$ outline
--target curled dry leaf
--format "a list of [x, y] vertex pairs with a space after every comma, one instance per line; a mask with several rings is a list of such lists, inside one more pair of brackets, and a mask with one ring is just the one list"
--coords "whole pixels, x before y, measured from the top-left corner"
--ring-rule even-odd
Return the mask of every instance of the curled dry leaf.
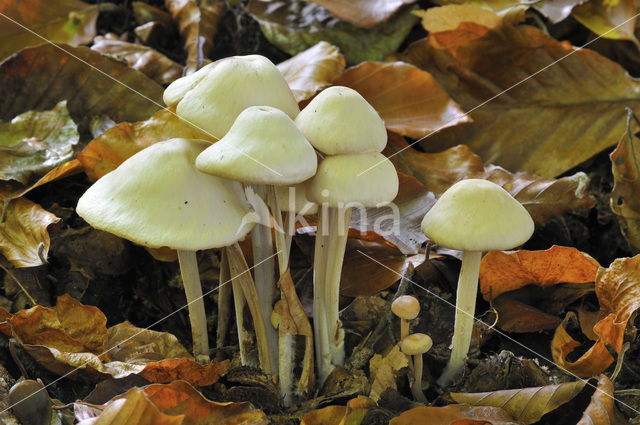
[[27, 185], [34, 177], [38, 178], [54, 168], [63, 164], [72, 158], [74, 152], [72, 147], [80, 141], [77, 127], [69, 115], [65, 99], [56, 105], [52, 110], [40, 112], [30, 111], [18, 115], [9, 122], [0, 122], [0, 180], [14, 180]]
[[534, 4], [533, 7], [550, 20], [554, 24], [566, 19], [571, 13], [574, 7], [585, 2], [585, 0], [565, 0], [561, 1], [545, 0], [544, 1]]
[[638, 12], [638, 8], [635, 0], [590, 0], [573, 8], [571, 15], [577, 20], [596, 34], [605, 38], [629, 40], [633, 41], [638, 45], [640, 45], [634, 33], [636, 19]]
[[500, 185], [519, 201], [531, 215], [537, 225], [543, 225], [550, 219], [567, 211], [594, 206], [596, 201], [587, 191], [589, 184], [589, 179], [582, 171], [570, 176], [554, 179], [546, 178], [523, 172], [511, 173], [504, 169], [493, 165], [484, 165], [480, 157], [472, 152], [466, 145], [458, 145], [439, 153], [423, 153], [410, 148], [406, 141], [400, 136], [390, 133], [385, 153], [400, 172], [412, 175], [425, 185], [427, 191], [440, 195], [456, 182], [463, 179], [474, 178], [486, 179]]
[[160, 332], [147, 329], [139, 328], [128, 322], [124, 322], [108, 328], [105, 346], [109, 351], [112, 359], [116, 361], [147, 363], [169, 358], [190, 358], [191, 356], [184, 346], [179, 342], [175, 336], [167, 332]]
[[[39, 205], [32, 202], [25, 198], [17, 198], [3, 203], [2, 210], [4, 221], [0, 226], [0, 253], [6, 257], [15, 267], [33, 267], [43, 265], [46, 261], [50, 245], [50, 238], [47, 229], [49, 225], [60, 222], [60, 218], [45, 210]], [[5, 187], [0, 187], [0, 199], [6, 200], [12, 198], [12, 192]]]
[[122, 58], [127, 61], [128, 66], [141, 72], [160, 84], [168, 84], [181, 77], [183, 69], [181, 65], [178, 64], [156, 50], [149, 47], [137, 44], [125, 42], [118, 39], [111, 39], [99, 36], [94, 39], [94, 43], [91, 49], [104, 55], [118, 58]]
[[445, 128], [470, 121], [470, 119], [448, 95], [430, 74], [405, 62], [365, 62], [348, 69], [333, 83], [337, 85], [341, 85], [350, 87], [359, 92], [376, 110], [384, 121], [387, 129], [402, 135], [418, 138]]
[[397, 389], [397, 381], [400, 375], [401, 370], [409, 365], [407, 355], [403, 354], [400, 349], [400, 343], [397, 343], [384, 357], [379, 354], [375, 354], [371, 359], [369, 363], [370, 370], [373, 381], [369, 395], [373, 400], [377, 402], [384, 391], [388, 388]]
[[503, 409], [495, 407], [469, 406], [471, 405], [450, 405], [442, 407], [418, 407], [411, 409], [392, 419], [388, 425], [478, 425], [516, 425], [508, 414]]
[[550, 286], [562, 283], [583, 283], [594, 282], [600, 266], [596, 260], [572, 247], [554, 246], [552, 248], [542, 251], [533, 251], [521, 250], [508, 253], [500, 251], [493, 251], [486, 254], [481, 261], [479, 278], [480, 282], [480, 289], [485, 300], [497, 298], [500, 294], [518, 289], [531, 284], [542, 286]]
[[211, 50], [214, 37], [217, 30], [217, 26], [224, 10], [224, 3], [213, 0], [205, 0], [201, 1], [189, 0], [165, 0], [165, 5], [170, 12], [173, 18], [178, 24], [181, 35], [185, 42], [185, 49], [187, 52], [187, 58], [185, 67], [187, 75], [194, 72], [204, 65], [204, 61], [207, 57]]
[[407, 10], [396, 14], [386, 21], [369, 28], [362, 28], [336, 18], [327, 10], [319, 5], [297, 0], [286, 0], [275, 2], [268, 0], [251, 0], [247, 7], [247, 12], [259, 22], [262, 31], [270, 42], [293, 56], [323, 40], [339, 47], [345, 56], [347, 63], [357, 63], [369, 60], [383, 60], [387, 55], [395, 52], [418, 19]]
[[597, 375], [606, 369], [614, 360], [607, 348], [607, 344], [619, 353], [622, 348], [626, 326], [632, 314], [640, 308], [640, 255], [632, 258], [616, 259], [608, 269], [600, 268], [597, 273], [595, 285], [596, 289], [596, 294], [600, 303], [602, 319], [596, 323], [593, 330], [599, 339], [580, 358], [573, 362], [567, 361], [567, 356], [581, 345], [568, 334], [563, 323], [558, 327], [552, 342], [552, 352], [554, 361], [563, 367], [579, 376], [587, 377]]
[[[59, 0], [54, 3], [44, 0], [23, 0], [21, 1], [8, 1], [0, 2], [0, 38], [2, 42], [0, 46], [0, 60], [5, 58], [25, 47], [44, 43], [44, 39], [52, 42], [61, 43], [67, 43], [74, 46], [90, 42], [96, 34], [96, 22], [100, 7], [73, 0]], [[29, 28], [30, 32], [23, 27]]]
[[117, 122], [143, 120], [161, 107], [163, 88], [140, 72], [129, 68], [124, 64], [107, 58], [85, 47], [74, 48], [67, 45], [57, 45], [45, 44], [39, 46], [26, 48], [0, 64], [0, 98], [4, 99], [0, 106], [0, 119], [7, 120], [25, 111], [51, 109], [62, 100], [67, 99], [67, 107], [72, 118], [78, 124], [80, 133], [89, 132], [89, 123], [94, 116], [107, 115]]
[[613, 384], [606, 375], [601, 374], [599, 378], [597, 386], [589, 404], [583, 414], [577, 425], [628, 425], [629, 423], [625, 420], [618, 420], [619, 414], [615, 406], [614, 388]]
[[175, 137], [192, 138], [199, 138], [200, 133], [181, 120], [174, 112], [164, 109], [157, 112], [147, 120], [133, 123], [124, 122], [107, 130], [101, 135], [89, 143], [85, 149], [77, 155], [87, 174], [92, 180], [96, 180], [116, 168], [125, 160], [142, 149], [160, 141]]
[[277, 66], [287, 82], [293, 93], [296, 101], [300, 102], [311, 97], [319, 90], [329, 85], [343, 70], [345, 66], [345, 60], [338, 48], [324, 41], [320, 41], [319, 43], [299, 53], [293, 57], [281, 63]]
[[[474, 123], [452, 127], [423, 140], [421, 145], [430, 152], [442, 151], [463, 141], [485, 160], [515, 171], [527, 171], [546, 177], [556, 176], [570, 169], [617, 142], [624, 129], [624, 110], [618, 105], [625, 104], [640, 112], [640, 82], [631, 78], [621, 66], [588, 49], [576, 50], [568, 42], [560, 42], [529, 25], [517, 25], [504, 21], [495, 29], [474, 23], [474, 14], [454, 30], [430, 33], [428, 38], [413, 43], [402, 58], [431, 73], [463, 110], [469, 110]], [[563, 66], [549, 66], [561, 58]]]
[[451, 393], [450, 395], [457, 403], [464, 403], [476, 406], [485, 406], [502, 408], [518, 422], [527, 425], [540, 421], [543, 415], [554, 410], [573, 399], [585, 387], [586, 381], [573, 382], [546, 386], [478, 393]]
[[189, 358], [180, 358], [178, 359], [168, 359], [147, 364], [143, 370], [138, 374], [151, 383], [169, 383], [173, 381], [180, 380], [186, 381], [195, 386], [208, 386], [213, 384], [218, 381], [220, 377], [225, 375], [229, 368], [230, 360], [225, 360], [221, 362], [215, 360], [211, 363], [206, 365], [202, 365]]
[[498, 313], [498, 320], [496, 325], [505, 332], [523, 333], [538, 332], [538, 331], [555, 329], [562, 321], [559, 317], [545, 312], [537, 308], [509, 296], [506, 294], [493, 299], [492, 306]]
[[319, 0], [312, 0], [313, 2], [322, 6], [328, 10], [333, 15], [338, 18], [349, 22], [357, 26], [364, 27], [370, 27], [385, 21], [389, 19], [396, 11], [404, 6], [415, 3], [415, 0]]
[[300, 425], [360, 425], [368, 410], [377, 406], [375, 402], [369, 398], [362, 396], [358, 396], [348, 402], [346, 406], [333, 405], [320, 409], [314, 410], [304, 415], [300, 422]]
[[610, 207], [616, 216], [622, 232], [627, 240], [636, 250], [640, 250], [640, 199], [636, 195], [640, 190], [640, 157], [637, 152], [640, 148], [640, 140], [634, 135], [625, 134], [620, 141], [615, 149], [610, 155], [614, 180], [614, 186], [610, 195]]
[[11, 194], [11, 198], [15, 199], [23, 196], [30, 191], [38, 187], [56, 180], [76, 174], [83, 172], [84, 168], [80, 162], [76, 159], [73, 159], [53, 169], [40, 178], [37, 182], [16, 193]]

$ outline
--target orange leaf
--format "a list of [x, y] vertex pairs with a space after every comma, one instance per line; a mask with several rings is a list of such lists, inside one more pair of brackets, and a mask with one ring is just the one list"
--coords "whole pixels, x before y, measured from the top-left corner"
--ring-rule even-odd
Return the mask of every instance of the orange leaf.
[[375, 402], [368, 397], [358, 396], [348, 402], [346, 406], [332, 405], [321, 409], [317, 409], [305, 414], [301, 420], [300, 425], [359, 425], [362, 421], [368, 410], [377, 406]]
[[361, 27], [370, 27], [385, 21], [389, 19], [396, 11], [404, 6], [415, 2], [415, 0], [311, 0], [327, 9], [333, 16]]
[[73, 159], [53, 169], [40, 178], [36, 183], [17, 193], [12, 195], [12, 198], [15, 199], [24, 195], [30, 191], [38, 187], [56, 180], [80, 173], [84, 171], [82, 164], [77, 159]]
[[181, 380], [189, 382], [192, 386], [208, 386], [213, 384], [218, 381], [220, 377], [225, 375], [229, 367], [230, 360], [226, 360], [219, 362], [215, 360], [211, 363], [206, 365], [200, 365], [191, 359], [185, 358], [160, 360], [159, 362], [148, 363], [142, 371], [138, 374], [152, 383], [169, 383], [176, 380]]
[[487, 425], [515, 425], [510, 417], [503, 409], [495, 407], [478, 407], [460, 404], [462, 405], [450, 405], [442, 407], [418, 407], [411, 409], [392, 419], [388, 425]]
[[469, 118], [449, 96], [429, 73], [404, 62], [364, 62], [356, 66], [349, 68], [338, 78], [334, 81], [334, 85], [341, 85], [350, 87], [359, 92], [378, 112], [384, 121], [387, 129], [411, 137], [418, 138], [435, 131], [462, 123], [469, 122]]
[[618, 413], [614, 403], [615, 399], [614, 394], [614, 387], [612, 383], [606, 375], [602, 374], [599, 378], [598, 384], [589, 404], [585, 410], [580, 420], [576, 425], [611, 425], [615, 424], [619, 425], [628, 424], [628, 421], [616, 421]]
[[530, 284], [546, 287], [556, 285], [560, 283], [583, 283], [595, 281], [599, 265], [593, 258], [581, 252], [574, 248], [558, 246], [554, 246], [546, 251], [529, 251], [523, 250], [507, 253], [500, 251], [492, 251], [485, 255], [482, 260], [480, 270], [480, 288], [485, 300], [496, 298], [502, 293], [515, 290]]
[[498, 321], [497, 326], [501, 329], [508, 332], [525, 333], [554, 329], [560, 324], [561, 319], [556, 316], [546, 313], [536, 308], [518, 300], [509, 297], [507, 293], [493, 300], [493, 306], [498, 312]]
[[300, 102], [309, 98], [315, 94], [315, 92], [329, 85], [343, 70], [345, 66], [345, 60], [338, 48], [327, 42], [321, 41], [314, 46], [309, 48], [289, 59], [281, 63], [277, 66], [280, 71], [287, 82], [294, 95], [296, 101]]

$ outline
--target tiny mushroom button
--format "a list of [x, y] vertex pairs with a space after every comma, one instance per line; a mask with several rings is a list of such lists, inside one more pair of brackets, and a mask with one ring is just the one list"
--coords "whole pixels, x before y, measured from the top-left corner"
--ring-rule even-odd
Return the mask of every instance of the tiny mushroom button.
[[408, 336], [409, 332], [409, 320], [415, 319], [418, 315], [420, 311], [420, 305], [417, 299], [410, 295], [403, 295], [394, 300], [391, 306], [392, 313], [401, 318], [401, 340]]

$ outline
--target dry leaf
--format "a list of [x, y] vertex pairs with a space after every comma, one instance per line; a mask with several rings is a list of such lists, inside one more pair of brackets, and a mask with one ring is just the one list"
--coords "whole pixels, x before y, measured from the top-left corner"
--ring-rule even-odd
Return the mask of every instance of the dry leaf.
[[156, 50], [149, 47], [137, 44], [125, 42], [118, 39], [112, 39], [105, 37], [97, 36], [91, 49], [105, 55], [123, 59], [127, 62], [128, 66], [141, 72], [160, 84], [168, 84], [181, 77], [183, 69], [182, 66], [175, 62]]
[[437, 195], [441, 194], [457, 181], [470, 178], [479, 178], [489, 180], [503, 187], [524, 206], [538, 225], [543, 225], [550, 219], [567, 211], [595, 206], [595, 200], [588, 192], [589, 178], [582, 172], [558, 179], [545, 178], [522, 172], [518, 173], [511, 173], [504, 169], [493, 165], [483, 165], [482, 160], [465, 145], [458, 145], [439, 153], [422, 153], [408, 147], [407, 141], [397, 135], [391, 134], [385, 152], [398, 171], [415, 177], [426, 186], [427, 190]]
[[213, 384], [218, 381], [220, 377], [225, 375], [229, 368], [230, 360], [225, 360], [221, 362], [215, 360], [211, 363], [206, 365], [202, 365], [188, 358], [162, 360], [158, 362], [148, 363], [142, 371], [138, 374], [151, 383], [169, 383], [173, 381], [180, 380], [189, 382], [192, 386], [208, 386]]
[[113, 360], [124, 362], [130, 362], [147, 363], [169, 358], [191, 358], [190, 354], [179, 342], [175, 336], [167, 332], [160, 332], [147, 329], [139, 328], [128, 322], [123, 322], [108, 329], [105, 347], [108, 349]]
[[346, 406], [330, 406], [320, 409], [314, 410], [304, 415], [300, 422], [300, 425], [360, 425], [368, 410], [377, 406], [373, 400], [363, 396], [358, 396], [348, 402]]
[[562, 320], [558, 317], [554, 315], [546, 313], [532, 306], [508, 296], [508, 293], [493, 299], [492, 306], [498, 313], [498, 321], [496, 325], [505, 332], [523, 333], [538, 332], [538, 331], [556, 329]]
[[345, 60], [338, 48], [324, 41], [320, 42], [289, 59], [279, 64], [278, 68], [284, 77], [292, 91], [296, 100], [300, 102], [311, 97], [319, 90], [329, 85], [343, 70], [345, 66]]
[[634, 0], [590, 0], [573, 8], [571, 15], [597, 35], [605, 38], [616, 39], [631, 40], [640, 45], [634, 34], [636, 18], [638, 12], [638, 8]]
[[533, 7], [550, 20], [554, 24], [566, 19], [571, 13], [574, 7], [583, 3], [585, 3], [585, 0], [544, 0], [533, 5]]
[[418, 407], [411, 409], [392, 419], [388, 425], [488, 425], [516, 425], [508, 414], [503, 409], [494, 407], [481, 407], [465, 405], [450, 405], [442, 407]]
[[67, 43], [74, 46], [90, 42], [96, 34], [96, 22], [99, 10], [98, 6], [71, 0], [61, 0], [54, 2], [39, 0], [21, 0], [19, 1], [6, 1], [0, 2], [0, 38], [2, 42], [0, 46], [0, 61], [25, 47], [44, 43], [44, 38], [50, 42]]
[[398, 343], [383, 357], [379, 354], [375, 354], [369, 362], [369, 370], [373, 381], [369, 395], [370, 398], [377, 402], [384, 391], [388, 388], [397, 389], [397, 381], [400, 375], [400, 371], [408, 366], [408, 362], [407, 355], [403, 354], [400, 349], [400, 343]]
[[640, 158], [637, 153], [640, 148], [640, 142], [635, 135], [624, 134], [616, 148], [610, 155], [614, 180], [614, 186], [610, 195], [610, 205], [611, 209], [617, 217], [621, 231], [627, 240], [636, 250], [640, 250], [640, 200], [636, 195], [640, 190]]
[[83, 172], [84, 168], [80, 162], [76, 159], [73, 159], [53, 169], [43, 176], [36, 182], [32, 185], [17, 193], [11, 195], [11, 198], [14, 199], [23, 196], [30, 191], [38, 187], [56, 180], [76, 174]]
[[[426, 10], [412, 12], [422, 19], [421, 23], [424, 29], [431, 33], [435, 33], [454, 30], [463, 22], [472, 22], [487, 29], [481, 29], [485, 34], [488, 29], [497, 28], [503, 20], [497, 14], [485, 8], [480, 7], [474, 1], [470, 5], [468, 1], [466, 4], [457, 4], [447, 5], [440, 7], [433, 7]], [[470, 41], [466, 36], [465, 41]], [[470, 17], [474, 18], [470, 21]]]
[[[606, 148], [615, 144], [624, 132], [623, 104], [640, 111], [640, 82], [631, 78], [621, 66], [588, 49], [576, 50], [569, 43], [557, 41], [536, 28], [526, 25], [515, 25], [505, 22], [495, 30], [473, 23], [473, 16], [469, 16], [469, 22], [464, 22], [455, 30], [429, 34], [429, 38], [412, 43], [403, 58], [431, 73], [449, 95], [465, 110], [475, 109], [470, 115], [474, 123], [446, 129], [421, 142], [421, 146], [431, 152], [440, 151], [463, 142], [486, 161], [497, 164], [514, 171], [528, 171], [546, 177], [556, 176], [578, 165]], [[478, 33], [477, 28], [485, 29], [484, 35], [469, 39], [469, 32]], [[561, 65], [552, 66], [556, 60], [562, 60]]]
[[430, 74], [404, 62], [365, 62], [348, 69], [338, 78], [334, 81], [334, 85], [341, 85], [350, 87], [359, 92], [376, 110], [384, 121], [387, 129], [397, 133], [415, 138], [419, 138], [436, 131], [470, 121], [470, 119], [448, 95]]
[[171, 111], [164, 109], [157, 112], [147, 120], [133, 123], [124, 122], [107, 130], [101, 135], [88, 144], [84, 151], [78, 153], [78, 159], [84, 167], [87, 174], [92, 180], [96, 180], [116, 168], [125, 160], [139, 151], [155, 143], [174, 137], [193, 138], [199, 138], [200, 133], [180, 119]]
[[598, 384], [589, 404], [583, 414], [577, 425], [619, 425], [628, 424], [628, 421], [616, 421], [619, 414], [615, 406], [614, 388], [613, 384], [606, 375], [601, 374], [599, 378]]
[[486, 254], [481, 261], [479, 278], [480, 282], [480, 289], [485, 300], [497, 298], [500, 294], [518, 289], [531, 284], [545, 287], [556, 285], [560, 283], [586, 283], [595, 281], [599, 265], [592, 257], [571, 247], [553, 246], [552, 248], [542, 251], [533, 251], [521, 250], [508, 253], [500, 251], [493, 251]]
[[111, 60], [85, 47], [74, 48], [66, 45], [56, 46], [48, 44], [26, 48], [0, 64], [0, 98], [4, 99], [0, 106], [0, 119], [7, 120], [25, 111], [51, 109], [62, 100], [67, 99], [67, 107], [72, 118], [78, 124], [80, 133], [88, 131], [90, 121], [94, 116], [107, 115], [117, 122], [143, 120], [161, 107], [163, 88], [140, 72], [131, 69], [119, 62]]
[[546, 386], [478, 393], [450, 393], [451, 397], [457, 402], [480, 406], [498, 407], [503, 409], [518, 422], [527, 425], [540, 421], [543, 415], [554, 410], [573, 399], [582, 390], [587, 382], [583, 381], [573, 382]]
[[217, 28], [218, 23], [224, 10], [224, 3], [213, 0], [205, 0], [201, 1], [189, 0], [165, 0], [165, 5], [179, 26], [181, 36], [185, 41], [185, 49], [187, 52], [187, 58], [185, 68], [187, 74], [194, 72], [202, 67], [213, 46], [213, 41]]
[[[50, 239], [47, 229], [49, 225], [60, 222], [59, 218], [45, 210], [41, 206], [30, 201], [25, 198], [18, 198], [6, 202], [2, 207], [4, 220], [0, 225], [0, 253], [6, 257], [15, 267], [33, 267], [45, 264], [50, 245]], [[9, 199], [13, 197], [11, 192], [4, 188], [0, 188], [0, 199]]]
[[332, 15], [338, 18], [349, 22], [357, 26], [364, 27], [370, 27], [385, 21], [389, 19], [396, 11], [404, 6], [415, 3], [415, 0], [311, 0], [327, 9]]

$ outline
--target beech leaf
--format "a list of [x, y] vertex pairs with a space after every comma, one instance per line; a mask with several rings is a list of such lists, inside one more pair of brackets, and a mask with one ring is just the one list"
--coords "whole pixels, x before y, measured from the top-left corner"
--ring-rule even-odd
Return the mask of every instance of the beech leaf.
[[615, 406], [614, 385], [605, 374], [601, 374], [598, 381], [597, 387], [589, 403], [577, 425], [627, 425], [630, 423], [625, 420], [617, 420], [620, 415]]
[[317, 0], [311, 0], [327, 9], [333, 15], [338, 18], [349, 22], [357, 26], [364, 27], [370, 27], [385, 21], [389, 19], [396, 11], [404, 6], [415, 3], [415, 0]]
[[572, 13], [573, 17], [588, 28], [597, 35], [605, 38], [631, 40], [640, 45], [634, 33], [636, 18], [638, 11], [637, 3], [633, 0], [590, 0], [573, 8]]
[[461, 404], [457, 405], [453, 404], [442, 407], [415, 407], [390, 420], [389, 425], [487, 425], [516, 425], [506, 411], [497, 407], [493, 407], [473, 406]]

